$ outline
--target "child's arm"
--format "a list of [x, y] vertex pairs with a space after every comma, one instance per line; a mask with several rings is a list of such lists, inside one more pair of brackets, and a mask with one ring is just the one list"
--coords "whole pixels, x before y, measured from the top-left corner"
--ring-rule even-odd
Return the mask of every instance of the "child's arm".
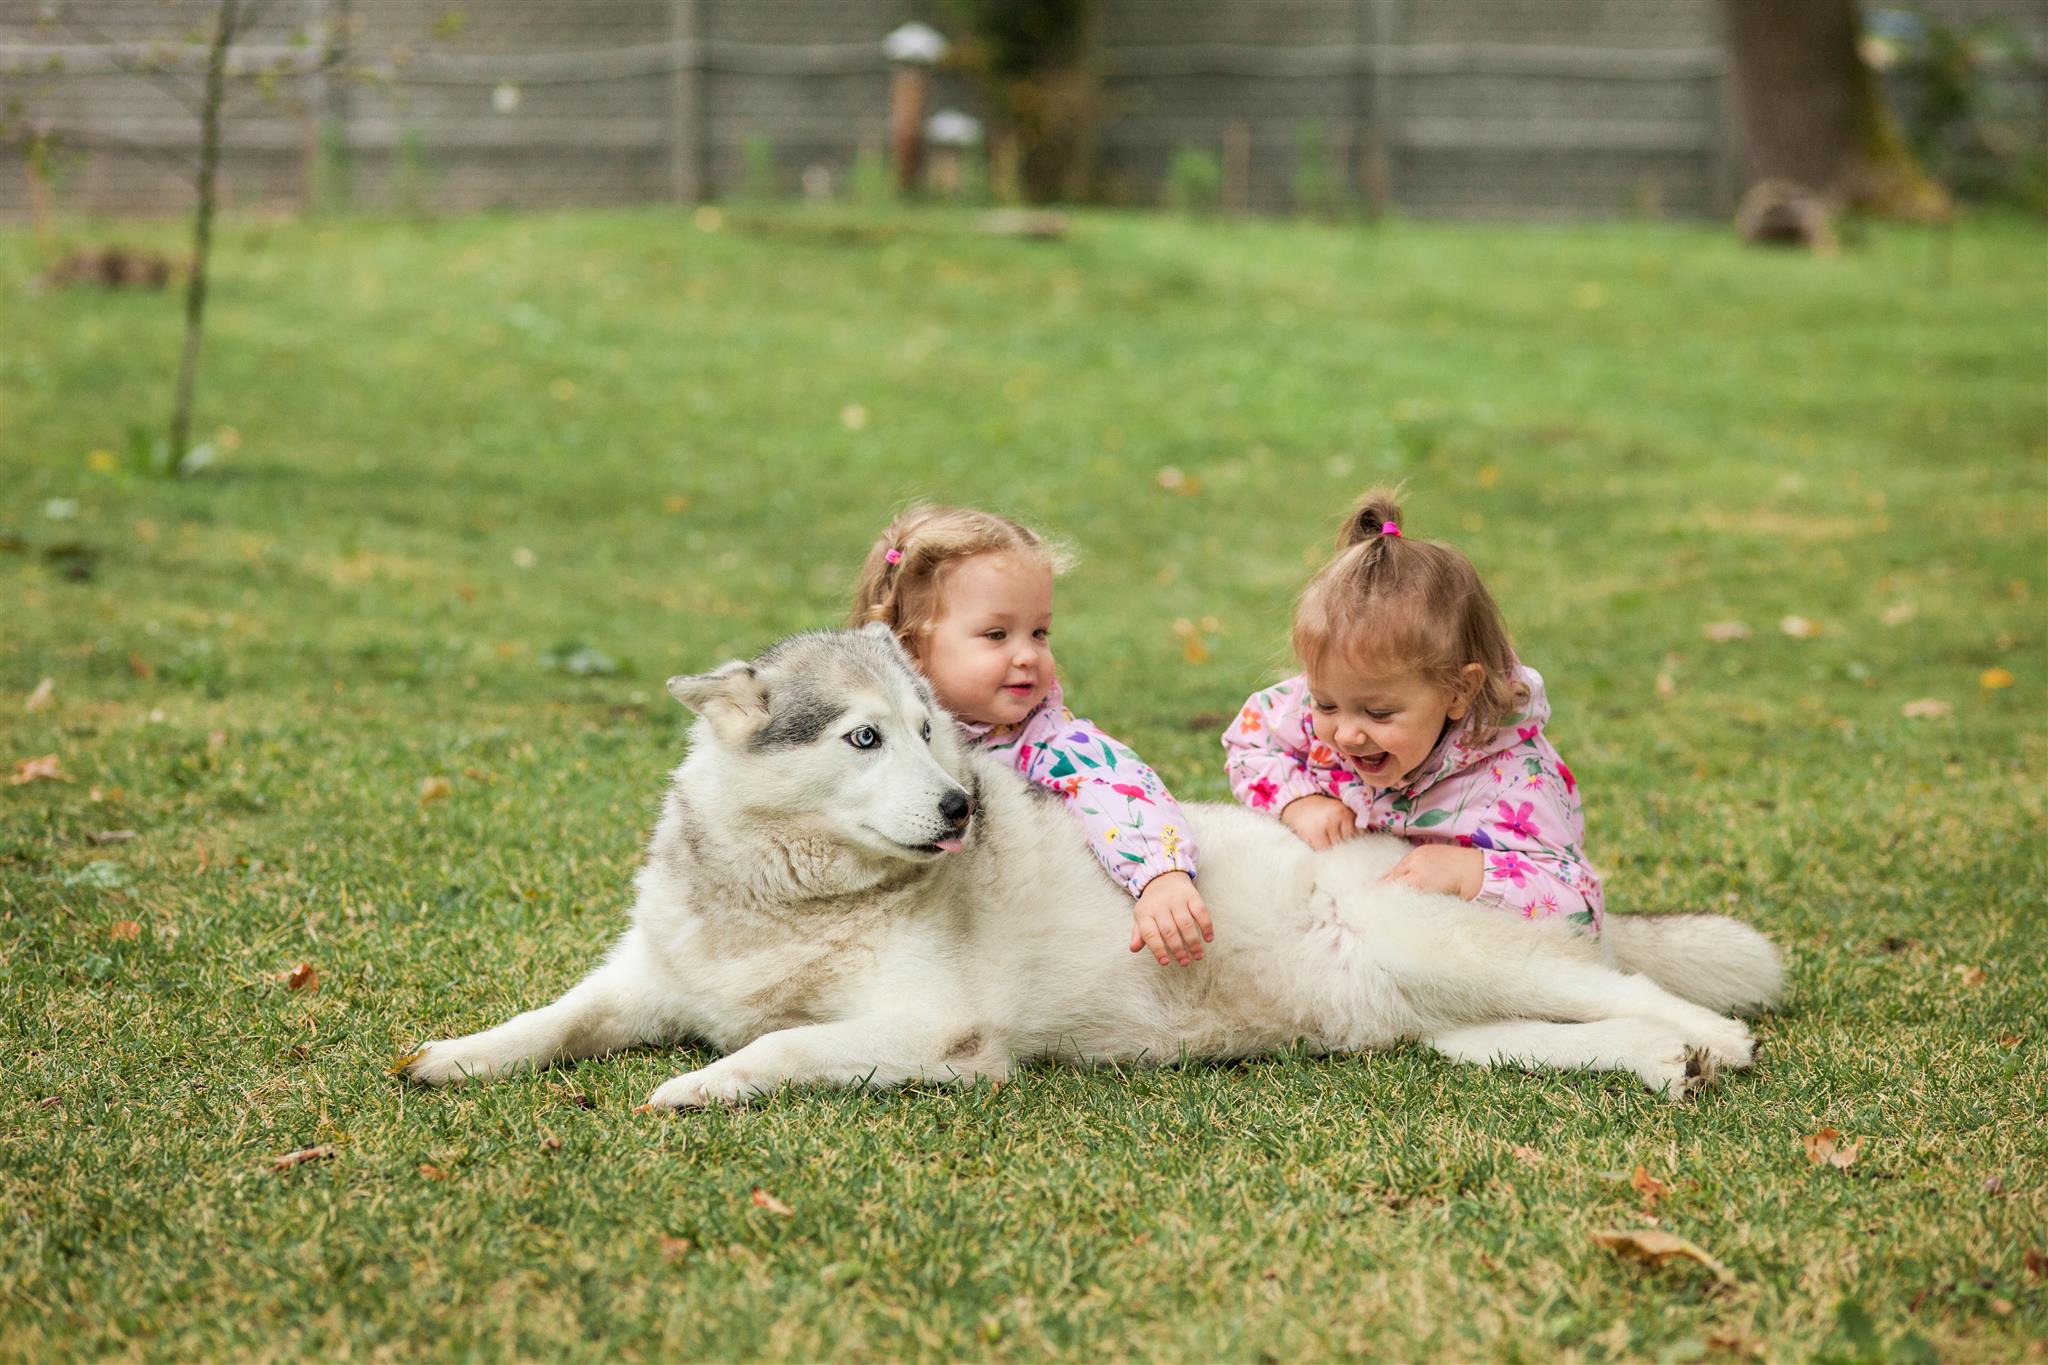
[[1306, 684], [1298, 678], [1275, 685], [1251, 696], [1221, 737], [1226, 754], [1226, 776], [1234, 796], [1247, 807], [1278, 817], [1292, 802], [1306, 796], [1328, 796], [1328, 788], [1317, 781], [1307, 745], [1300, 743], [1310, 731], [1305, 722]]
[[1206, 907], [1196, 889], [1197, 851], [1185, 817], [1157, 775], [1131, 749], [1060, 707], [1047, 707], [1012, 742], [991, 751], [1001, 753], [1027, 778], [1060, 794], [1083, 825], [1090, 847], [1104, 867], [1135, 899], [1133, 952], [1149, 945], [1162, 964], [1174, 957], [1184, 965], [1201, 956], [1200, 942], [1214, 938]]

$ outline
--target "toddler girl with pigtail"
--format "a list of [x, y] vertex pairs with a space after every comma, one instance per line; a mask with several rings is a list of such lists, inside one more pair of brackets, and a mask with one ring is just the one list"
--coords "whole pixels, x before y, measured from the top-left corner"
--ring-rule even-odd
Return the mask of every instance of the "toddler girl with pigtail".
[[1291, 641], [1304, 673], [1252, 695], [1223, 736], [1228, 781], [1240, 802], [1276, 816], [1317, 849], [1366, 831], [1388, 831], [1416, 844], [1388, 879], [1537, 917], [1563, 915], [1586, 932], [1599, 932], [1603, 911], [1599, 877], [1584, 855], [1582, 811], [1573, 775], [1543, 733], [1549, 710], [1540, 675], [1518, 662], [1496, 605], [1467, 558], [1451, 547], [1404, 536], [1394, 494], [1373, 489], [1357, 503], [1339, 536], [1337, 554], [1312, 580], [1297, 607]]
[[855, 595], [851, 625], [888, 624], [970, 739], [1034, 782], [1059, 794], [1082, 823], [1092, 852], [1135, 900], [1131, 952], [1149, 948], [1160, 963], [1197, 961], [1214, 935], [1206, 907], [1196, 888], [1197, 851], [1179, 808], [1155, 773], [1130, 750], [1066, 708], [1050, 642], [1053, 578], [1066, 567], [1066, 557], [1031, 530], [1001, 516], [966, 508], [915, 506], [895, 518], [867, 556]]

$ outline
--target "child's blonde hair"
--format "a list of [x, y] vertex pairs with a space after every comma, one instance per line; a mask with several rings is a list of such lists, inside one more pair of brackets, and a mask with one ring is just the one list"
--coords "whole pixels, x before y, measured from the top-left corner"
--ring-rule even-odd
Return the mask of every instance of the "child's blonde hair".
[[[1466, 700], [1474, 733], [1484, 743], [1504, 719], [1527, 705], [1527, 689], [1518, 682], [1512, 642], [1494, 600], [1465, 555], [1447, 545], [1410, 538], [1402, 524], [1397, 489], [1374, 488], [1358, 499], [1338, 535], [1336, 556], [1310, 581], [1298, 604], [1292, 633], [1292, 647], [1308, 672], [1316, 672], [1324, 661], [1336, 657], [1368, 671], [1395, 669], [1415, 673], [1433, 685]], [[1462, 671], [1472, 662], [1481, 665], [1484, 675], [1476, 680]]]
[[1070, 567], [1071, 555], [1034, 531], [1006, 517], [976, 509], [915, 504], [899, 513], [872, 547], [864, 563], [855, 592], [849, 623], [856, 628], [874, 621], [886, 624], [914, 657], [920, 657], [924, 640], [939, 612], [945, 568], [958, 561], [983, 553], [1008, 552], [1042, 564], [1056, 575]]

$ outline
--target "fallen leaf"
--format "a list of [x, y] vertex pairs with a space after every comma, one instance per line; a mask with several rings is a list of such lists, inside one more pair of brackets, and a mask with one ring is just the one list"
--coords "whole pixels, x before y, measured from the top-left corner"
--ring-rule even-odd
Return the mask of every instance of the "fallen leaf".
[[137, 678], [148, 679], [154, 676], [155, 671], [154, 666], [144, 659], [137, 653], [131, 653], [127, 662], [131, 674]]
[[679, 514], [687, 510], [690, 504], [689, 496], [678, 494], [673, 494], [664, 498], [663, 503], [664, 511], [670, 514]]
[[1952, 704], [1940, 698], [1928, 697], [1909, 702], [1901, 708], [1901, 716], [1911, 719], [1928, 719], [1945, 717], [1953, 711]]
[[1809, 619], [1795, 615], [1788, 615], [1779, 622], [1779, 630], [1788, 637], [1796, 639], [1809, 639], [1817, 637], [1820, 633], [1820, 627]]
[[2011, 687], [2016, 681], [2015, 675], [2010, 671], [2002, 667], [1993, 667], [1980, 674], [1979, 683], [1984, 690], [1998, 690]]
[[1997, 1041], [2000, 1046], [2009, 1049], [2017, 1047], [2022, 1040], [2021, 1036], [2016, 1034], [2002, 1035]]
[[1498, 484], [1500, 477], [1500, 472], [1497, 467], [1490, 465], [1480, 467], [1476, 477], [1480, 488], [1490, 489]]
[[1707, 1268], [1724, 1284], [1732, 1284], [1735, 1278], [1725, 1265], [1694, 1243], [1658, 1229], [1644, 1228], [1593, 1232], [1591, 1236], [1596, 1243], [1617, 1253], [1660, 1267], [1675, 1259], [1691, 1260]]
[[561, 1150], [562, 1142], [560, 1138], [552, 1134], [543, 1133], [539, 1145], [542, 1150], [551, 1152]]
[[515, 567], [522, 569], [530, 569], [538, 562], [534, 551], [527, 547], [522, 546], [515, 548], [512, 554], [512, 561]]
[[63, 1107], [64, 1102], [62, 1096], [49, 1096], [39, 1102], [39, 1107], [45, 1110], [55, 1110]]
[[660, 1252], [664, 1261], [672, 1264], [686, 1257], [693, 1247], [691, 1240], [664, 1234], [660, 1239]]
[[134, 830], [120, 829], [87, 833], [87, 841], [97, 846], [102, 846], [130, 841], [138, 837]]
[[44, 677], [26, 698], [24, 704], [24, 710], [31, 713], [39, 712], [47, 709], [54, 704], [54, 678]]
[[1912, 620], [1917, 614], [1917, 608], [1910, 602], [1900, 601], [1886, 608], [1880, 615], [1881, 622], [1887, 626], [1897, 626]]
[[2005, 1193], [2005, 1183], [2002, 1176], [1995, 1175], [1985, 1179], [1982, 1183], [1982, 1189], [1987, 1194], [1995, 1196]]
[[1704, 637], [1713, 642], [1724, 643], [1743, 640], [1749, 638], [1751, 634], [1750, 629], [1744, 622], [1733, 620], [1710, 623], [1703, 630]]
[[1656, 1201], [1668, 1192], [1670, 1186], [1650, 1175], [1645, 1166], [1639, 1164], [1635, 1168], [1628, 1184], [1643, 1198], [1645, 1210], [1653, 1209]]
[[841, 409], [840, 418], [843, 427], [850, 431], [860, 431], [868, 425], [869, 416], [866, 408], [858, 403], [848, 403]]
[[53, 753], [42, 756], [18, 761], [14, 772], [8, 779], [8, 784], [18, 786], [44, 780], [68, 782], [74, 780], [62, 768], [58, 754]]
[[2001, 1317], [2010, 1316], [2014, 1309], [2014, 1305], [2009, 1300], [2002, 1298], [1992, 1298], [1988, 1305], [1993, 1313]]
[[141, 931], [141, 925], [133, 920], [124, 919], [115, 922], [109, 929], [109, 937], [117, 941], [130, 941], [138, 937]]
[[1184, 659], [1191, 664], [1201, 664], [1207, 662], [1210, 656], [1207, 646], [1195, 624], [1187, 618], [1178, 618], [1172, 624], [1173, 633], [1182, 638]]
[[2030, 1249], [2024, 1254], [2023, 1262], [2028, 1273], [2037, 1278], [2048, 1278], [2048, 1251]]
[[1668, 699], [1677, 696], [1678, 688], [1675, 678], [1669, 671], [1661, 671], [1655, 677], [1654, 688], [1657, 695], [1662, 698]]
[[1802, 1141], [1807, 1158], [1813, 1165], [1824, 1165], [1845, 1170], [1856, 1161], [1860, 1152], [1861, 1139], [1843, 1146], [1841, 1131], [1829, 1125], [1803, 1137]]
[[793, 1209], [763, 1188], [755, 1187], [750, 1191], [753, 1204], [779, 1216], [793, 1216]]
[[432, 776], [422, 780], [419, 789], [419, 803], [422, 807], [446, 798], [452, 793], [452, 784], [446, 776]]
[[1511, 1154], [1516, 1160], [1529, 1165], [1541, 1165], [1548, 1159], [1540, 1151], [1532, 1147], [1524, 1145], [1517, 1145], [1511, 1148]]
[[420, 1163], [417, 1167], [417, 1172], [424, 1177], [432, 1180], [443, 1181], [451, 1178], [451, 1172], [437, 1165], [430, 1163]]
[[276, 1157], [271, 1160], [271, 1171], [282, 1172], [308, 1162], [333, 1158], [337, 1155], [336, 1148], [325, 1144], [303, 1148]]
[[290, 992], [317, 992], [319, 979], [317, 971], [310, 963], [302, 961], [283, 975], [283, 979]]
[[1967, 987], [1975, 987], [1984, 983], [1988, 977], [1988, 973], [1983, 967], [1958, 967], [1962, 983]]

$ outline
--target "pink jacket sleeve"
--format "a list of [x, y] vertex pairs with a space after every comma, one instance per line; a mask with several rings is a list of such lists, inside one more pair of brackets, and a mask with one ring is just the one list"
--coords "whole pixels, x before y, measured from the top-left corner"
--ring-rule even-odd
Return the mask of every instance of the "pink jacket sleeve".
[[1155, 772], [1127, 747], [1058, 704], [1043, 708], [1015, 735], [989, 747], [1029, 779], [1060, 794], [1084, 826], [1090, 849], [1113, 878], [1136, 898], [1155, 877], [1171, 870], [1197, 874], [1197, 850], [1183, 813]]
[[1303, 796], [1326, 795], [1338, 779], [1334, 770], [1321, 772], [1311, 759], [1305, 682], [1298, 678], [1274, 685], [1248, 698], [1235, 720], [1226, 729], [1221, 740], [1226, 753], [1226, 778], [1235, 797], [1248, 807], [1277, 817], [1290, 802]]
[[1525, 774], [1523, 784], [1503, 788], [1489, 783], [1462, 818], [1441, 831], [1481, 851], [1483, 879], [1477, 901], [1512, 909], [1531, 919], [1560, 915], [1596, 933], [1602, 925], [1603, 901], [1598, 875], [1584, 857], [1582, 823], [1575, 786], [1561, 775], [1567, 771], [1545, 743], [1519, 760], [1514, 769]]

